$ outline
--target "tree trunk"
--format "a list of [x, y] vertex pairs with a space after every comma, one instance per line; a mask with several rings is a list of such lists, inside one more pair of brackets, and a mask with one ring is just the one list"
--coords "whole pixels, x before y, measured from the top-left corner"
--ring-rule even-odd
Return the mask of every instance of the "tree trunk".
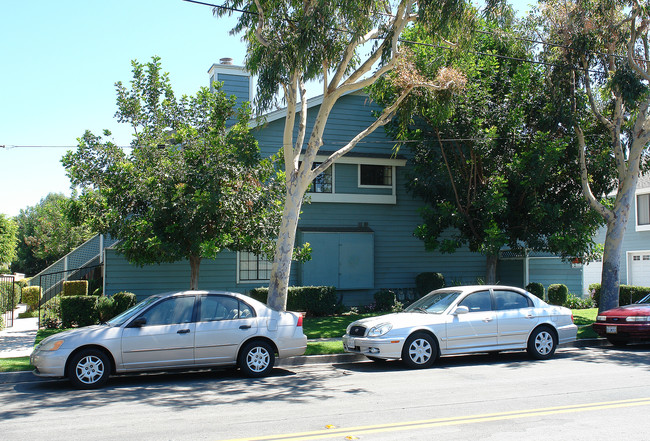
[[277, 243], [275, 249], [274, 260], [271, 273], [267, 303], [270, 308], [280, 311], [286, 310], [289, 281], [297, 228], [304, 193], [294, 181], [288, 185], [283, 214]]
[[486, 284], [496, 284], [497, 282], [496, 278], [496, 274], [498, 258], [498, 254], [495, 255], [491, 254], [486, 256]]
[[190, 290], [198, 290], [199, 274], [199, 270], [201, 261], [201, 257], [197, 256], [190, 256], [189, 260], [190, 262], [191, 271], [190, 286]]

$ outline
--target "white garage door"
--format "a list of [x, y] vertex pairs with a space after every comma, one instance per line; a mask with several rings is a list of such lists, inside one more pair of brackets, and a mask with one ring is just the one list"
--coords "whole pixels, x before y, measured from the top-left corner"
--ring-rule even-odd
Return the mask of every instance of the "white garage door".
[[635, 253], [630, 253], [630, 271], [629, 284], [637, 286], [650, 286], [650, 250], [645, 252]]
[[601, 283], [602, 273], [602, 260], [590, 262], [583, 266], [583, 285], [585, 292], [584, 294], [590, 294], [589, 289], [589, 285], [592, 284]]

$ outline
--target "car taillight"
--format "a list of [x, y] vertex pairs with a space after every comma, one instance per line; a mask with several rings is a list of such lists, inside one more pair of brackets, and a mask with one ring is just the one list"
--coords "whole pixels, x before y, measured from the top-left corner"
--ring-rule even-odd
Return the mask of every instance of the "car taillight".
[[299, 313], [298, 317], [297, 326], [298, 327], [302, 327], [303, 325], [303, 315]]
[[572, 313], [571, 315], [571, 320], [573, 324], [574, 322], [574, 318]]

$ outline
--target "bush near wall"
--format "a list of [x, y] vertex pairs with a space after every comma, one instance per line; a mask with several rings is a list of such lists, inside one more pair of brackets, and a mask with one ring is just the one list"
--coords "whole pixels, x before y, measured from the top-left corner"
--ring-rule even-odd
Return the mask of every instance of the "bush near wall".
[[417, 275], [415, 279], [416, 287], [416, 291], [419, 297], [423, 296], [434, 290], [442, 288], [445, 286], [445, 281], [444, 277], [441, 273], [429, 272], [424, 272]]
[[98, 318], [97, 317], [96, 304], [97, 298], [93, 296], [81, 295], [76, 296], [62, 296], [60, 302], [61, 320], [62, 326], [66, 328], [74, 326], [79, 326], [79, 327], [92, 325], [97, 323]]
[[531, 282], [533, 283], [529, 283], [526, 287], [526, 290], [533, 294], [542, 300], [544, 300], [545, 296], [545, 289], [543, 284], [536, 282]]
[[[650, 287], [646, 287], [627, 285], [619, 285], [619, 306], [622, 306], [632, 304], [640, 300], [647, 295], [650, 294]], [[596, 307], [599, 307], [600, 296], [601, 292], [601, 284], [589, 284], [589, 290], [591, 293], [592, 298]]]
[[132, 307], [137, 303], [137, 299], [134, 293], [122, 291], [114, 294], [111, 298], [114, 303], [114, 307], [115, 315], [121, 314], [123, 312]]
[[29, 286], [22, 289], [22, 302], [28, 305], [30, 310], [38, 310], [41, 296], [41, 287], [37, 286]]
[[568, 295], [568, 286], [561, 284], [553, 284], [548, 286], [548, 299], [550, 304], [562, 306], [566, 303]]
[[[312, 316], [323, 316], [332, 315], [336, 313], [338, 299], [336, 293], [336, 288], [332, 286], [319, 286], [317, 287], [309, 286], [307, 287], [289, 287], [288, 291], [287, 306], [287, 310], [294, 311], [303, 311]], [[263, 303], [267, 303], [268, 293], [268, 288], [257, 288], [252, 290], [247, 295]]]
[[15, 307], [20, 303], [21, 295], [21, 289], [19, 285], [15, 283], [11, 283], [4, 285], [0, 285], [0, 313], [5, 312], [5, 310], [10, 310]]
[[84, 280], [78, 281], [69, 281], [63, 282], [62, 296], [84, 296], [88, 294], [88, 281]]

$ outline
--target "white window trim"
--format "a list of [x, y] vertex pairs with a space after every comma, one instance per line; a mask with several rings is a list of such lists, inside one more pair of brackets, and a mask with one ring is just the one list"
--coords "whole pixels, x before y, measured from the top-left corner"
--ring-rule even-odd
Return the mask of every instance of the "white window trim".
[[[394, 205], [397, 203], [396, 190], [397, 179], [396, 172], [396, 167], [404, 167], [406, 164], [406, 160], [397, 158], [381, 158], [351, 157], [343, 156], [336, 161], [333, 165], [332, 180], [332, 193], [306, 193], [312, 202], [321, 203], [340, 203], [363, 204], [379, 204]], [[363, 186], [367, 188], [392, 188], [391, 194], [385, 195], [351, 194], [340, 194], [336, 193], [336, 170], [334, 166], [337, 164], [366, 165], [377, 165], [392, 166], [392, 186]], [[315, 162], [324, 162], [329, 157], [324, 155], [316, 155]], [[358, 171], [358, 185], [360, 176]]]
[[271, 280], [269, 279], [247, 280], [241, 280], [240, 277], [240, 268], [241, 254], [238, 250], [237, 252], [236, 265], [236, 282], [238, 285], [243, 284], [254, 284], [267, 283]]
[[388, 165], [381, 165], [387, 167], [391, 167], [391, 185], [365, 185], [361, 183], [361, 165], [377, 165], [375, 164], [369, 164], [364, 162], [358, 164], [357, 169], [358, 184], [358, 188], [379, 189], [388, 189], [392, 188], [394, 193], [395, 188], [395, 184], [396, 178], [395, 180], [396, 167]]
[[650, 194], [650, 188], [644, 188], [638, 190], [635, 192], [634, 201], [635, 210], [634, 214], [635, 224], [635, 231], [650, 231], [650, 224], [646, 225], [638, 225], [638, 195]]

